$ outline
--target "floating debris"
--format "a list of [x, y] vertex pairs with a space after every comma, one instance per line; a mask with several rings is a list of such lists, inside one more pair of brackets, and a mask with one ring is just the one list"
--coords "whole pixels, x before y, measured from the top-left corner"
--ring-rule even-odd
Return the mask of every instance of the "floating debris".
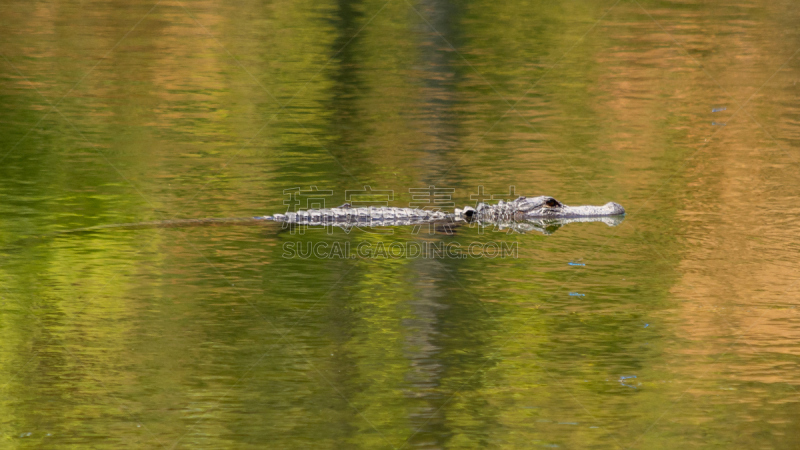
[[644, 329], [645, 328], [649, 327], [649, 323], [648, 323], [644, 325]]
[[721, 107], [719, 108], [714, 108], [712, 109], [712, 113], [719, 112], [727, 110], [727, 107]]
[[569, 262], [568, 265], [573, 266], [585, 266], [585, 263], [571, 262]]
[[625, 380], [631, 379], [635, 379], [638, 377], [634, 375], [631, 376], [621, 376], [619, 380], [618, 380], [622, 386], [630, 387], [636, 389], [636, 386], [634, 386], [630, 384], [625, 383]]
[[578, 425], [578, 423], [576, 422], [560, 422], [557, 424], [572, 425]]
[[569, 296], [583, 297], [586, 295], [584, 294], [575, 292], [571, 292], [570, 291]]
[[726, 123], [722, 123], [712, 122], [711, 125], [714, 126], [726, 126]]

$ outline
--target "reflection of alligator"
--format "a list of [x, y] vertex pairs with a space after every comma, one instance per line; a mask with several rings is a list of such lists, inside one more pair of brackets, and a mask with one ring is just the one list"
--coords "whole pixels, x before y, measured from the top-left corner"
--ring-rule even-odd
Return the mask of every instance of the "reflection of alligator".
[[610, 202], [602, 206], [583, 206], [573, 207], [565, 205], [548, 195], [530, 198], [522, 197], [510, 202], [501, 201], [495, 205], [481, 203], [474, 208], [468, 206], [463, 209], [456, 209], [452, 215], [444, 212], [418, 209], [390, 207], [375, 207], [353, 208], [348, 203], [337, 208], [321, 209], [313, 209], [261, 217], [257, 219], [302, 225], [350, 227], [355, 226], [386, 226], [411, 225], [432, 223], [443, 224], [475, 223], [483, 225], [489, 224], [522, 232], [529, 230], [536, 230], [548, 234], [566, 223], [601, 221], [612, 227], [620, 223], [625, 213], [624, 208], [619, 204]]
[[547, 235], [552, 234], [562, 226], [570, 223], [583, 222], [602, 222], [609, 226], [616, 226], [620, 224], [624, 218], [624, 215], [598, 217], [562, 218], [550, 219], [546, 218], [532, 219], [527, 219], [521, 222], [504, 222], [490, 223], [497, 227], [498, 231], [508, 230], [509, 232], [514, 231], [521, 233], [532, 231], [537, 231]]

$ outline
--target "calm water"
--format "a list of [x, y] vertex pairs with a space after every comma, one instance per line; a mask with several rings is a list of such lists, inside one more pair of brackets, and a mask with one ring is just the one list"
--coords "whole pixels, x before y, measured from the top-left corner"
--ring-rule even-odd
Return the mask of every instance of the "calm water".
[[[349, 2], [2, 2], [0, 13], [0, 430], [3, 448], [782, 448], [800, 447], [799, 362], [800, 160], [800, 9], [793, 1], [499, 1], [368, 0]], [[333, 206], [364, 187], [393, 192], [391, 206], [408, 206], [415, 188], [451, 189], [455, 205], [473, 204], [475, 194], [549, 194], [568, 204], [623, 203], [629, 213], [622, 225], [570, 224], [549, 235], [460, 228], [453, 237], [401, 228], [379, 230], [287, 230], [277, 225], [119, 228], [64, 234], [54, 232], [99, 225], [170, 219], [249, 216], [286, 211], [290, 188], [309, 189], [331, 190], [324, 202]], [[287, 258], [286, 245], [420, 245], [515, 245], [516, 258]]]

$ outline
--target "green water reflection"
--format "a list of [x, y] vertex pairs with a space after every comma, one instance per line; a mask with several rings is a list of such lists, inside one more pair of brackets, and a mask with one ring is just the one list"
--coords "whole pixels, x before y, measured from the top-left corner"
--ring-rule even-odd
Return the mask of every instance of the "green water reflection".
[[[4, 448], [528, 448], [796, 448], [799, 444], [797, 274], [800, 118], [797, 94], [800, 9], [790, 2], [530, 2], [365, 0], [350, 2], [8, 2], [0, 6], [0, 102], [0, 433]], [[390, 189], [392, 206], [408, 206], [413, 188], [452, 188], [452, 202], [460, 208], [478, 195], [549, 194], [568, 204], [622, 203], [630, 212], [622, 225], [570, 224], [547, 236], [462, 227], [452, 236], [404, 227], [380, 230], [287, 230], [279, 225], [117, 228], [62, 234], [56, 232], [106, 224], [203, 217], [245, 217], [284, 211], [287, 188], [331, 190], [326, 204], [343, 204], [348, 190]], [[286, 245], [424, 244], [514, 244], [518, 252], [507, 258], [286, 258]]]

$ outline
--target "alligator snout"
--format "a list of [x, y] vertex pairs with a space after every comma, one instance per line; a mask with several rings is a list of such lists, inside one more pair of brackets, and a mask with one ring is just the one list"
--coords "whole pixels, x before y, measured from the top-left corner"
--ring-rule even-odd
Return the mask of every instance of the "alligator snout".
[[607, 210], [611, 211], [610, 215], [622, 215], [626, 213], [624, 207], [621, 205], [617, 203], [613, 202], [609, 202], [603, 206]]

